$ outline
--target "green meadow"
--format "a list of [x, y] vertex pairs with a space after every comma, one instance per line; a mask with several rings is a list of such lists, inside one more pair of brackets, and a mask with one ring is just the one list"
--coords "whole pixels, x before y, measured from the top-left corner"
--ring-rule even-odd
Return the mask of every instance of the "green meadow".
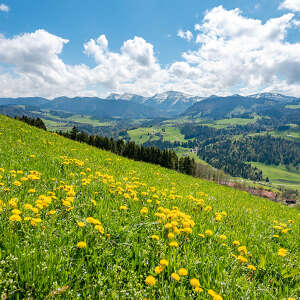
[[300, 295], [300, 217], [299, 210], [250, 195], [245, 192], [188, 176], [155, 165], [129, 160], [101, 150], [35, 128], [0, 115], [0, 295], [2, 299], [232, 299], [297, 299]]

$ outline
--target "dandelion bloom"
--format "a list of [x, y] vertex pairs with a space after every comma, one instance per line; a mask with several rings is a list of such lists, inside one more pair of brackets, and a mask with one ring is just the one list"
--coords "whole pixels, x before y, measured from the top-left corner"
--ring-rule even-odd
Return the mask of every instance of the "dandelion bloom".
[[237, 246], [241, 245], [240, 244], [240, 242], [236, 240], [232, 242], [234, 243], [233, 244]]
[[227, 239], [226, 235], [222, 234], [218, 237], [222, 240], [223, 240]]
[[213, 232], [212, 231], [208, 229], [208, 230], [205, 231], [205, 234], [209, 236], [212, 236], [213, 234]]
[[159, 236], [157, 235], [153, 235], [150, 237], [154, 240], [158, 240], [157, 241], [159, 240]]
[[148, 214], [148, 208], [147, 207], [143, 207], [140, 211], [141, 214]]
[[283, 257], [287, 255], [288, 251], [286, 249], [282, 248], [281, 247], [278, 251], [278, 255]]
[[238, 251], [240, 252], [244, 252], [242, 253], [247, 254], [247, 250], [246, 246], [240, 246], [239, 248], [238, 246]]
[[201, 233], [199, 234], [198, 235], [198, 236], [204, 238], [205, 236], [205, 235]]
[[248, 264], [248, 269], [252, 270], [253, 271], [257, 270], [256, 269], [256, 267], [255, 266], [250, 264], [249, 266]]
[[175, 241], [173, 241], [169, 243], [169, 246], [172, 247], [179, 247], [179, 244]]
[[22, 212], [18, 209], [13, 209], [12, 212], [13, 215], [20, 215], [21, 213]]
[[161, 266], [156, 266], [154, 270], [156, 274], [160, 274], [164, 269], [164, 267], [160, 265]]
[[200, 293], [204, 291], [203, 290], [201, 287], [195, 287], [194, 290], [196, 293]]
[[78, 227], [84, 227], [85, 225], [85, 223], [83, 222], [77, 222]]
[[22, 220], [20, 216], [17, 214], [10, 216], [9, 220], [13, 222], [18, 222]]
[[160, 261], [160, 265], [165, 266], [167, 267], [169, 263], [168, 262], [166, 259], [161, 259]]
[[155, 285], [156, 281], [156, 280], [153, 276], [149, 275], [151, 276], [147, 276], [145, 280], [146, 285], [152, 286]]
[[121, 205], [120, 208], [120, 210], [124, 210], [124, 211], [128, 210], [128, 207], [124, 205]]
[[244, 257], [240, 255], [236, 258], [241, 262], [244, 263], [248, 263], [248, 262], [247, 258]]
[[175, 236], [174, 233], [170, 232], [169, 234], [168, 232], [168, 238], [170, 239], [174, 239]]
[[175, 281], [179, 281], [180, 280], [180, 276], [176, 273], [172, 273], [171, 276], [171, 278], [175, 280]]
[[194, 288], [199, 288], [200, 287], [200, 283], [198, 279], [194, 278], [193, 277], [190, 281], [190, 285]]
[[88, 247], [87, 246], [86, 242], [82, 241], [81, 241], [77, 243], [77, 247], [81, 249], [84, 248]]
[[212, 207], [211, 206], [207, 206], [203, 209], [206, 211], [211, 211], [212, 209]]
[[188, 275], [188, 271], [184, 268], [180, 268], [178, 271], [179, 275], [183, 276], [187, 276]]
[[279, 235], [275, 234], [274, 233], [273, 238], [279, 238]]

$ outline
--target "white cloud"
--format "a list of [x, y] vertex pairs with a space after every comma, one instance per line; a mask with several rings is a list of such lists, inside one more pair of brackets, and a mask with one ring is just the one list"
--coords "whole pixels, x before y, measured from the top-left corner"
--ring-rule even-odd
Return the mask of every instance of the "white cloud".
[[5, 12], [9, 12], [10, 8], [6, 5], [2, 3], [1, 5], [0, 3], [0, 11]]
[[214, 8], [206, 13], [202, 21], [195, 25], [196, 37], [199, 49], [187, 51], [182, 54], [182, 59], [164, 67], [160, 65], [154, 51], [154, 46], [140, 37], [135, 37], [124, 42], [119, 51], [111, 51], [106, 36], [102, 35], [95, 39], [91, 39], [83, 45], [84, 53], [95, 61], [95, 67], [89, 67], [83, 64], [71, 65], [64, 63], [60, 56], [68, 40], [49, 33], [43, 29], [10, 38], [0, 35], [0, 97], [35, 96], [53, 97], [62, 95], [71, 96], [84, 95], [103, 96], [111, 91], [120, 93], [127, 92], [148, 95], [169, 90], [176, 90], [196, 95], [207, 96], [213, 94], [227, 95], [238, 92], [242, 94], [247, 94], [262, 91], [272, 91], [281, 92], [292, 95], [300, 95], [300, 43], [291, 43], [287, 41], [287, 35], [290, 28], [299, 25], [293, 14], [289, 13], [277, 18], [270, 19], [264, 23], [259, 20], [244, 17], [239, 9], [227, 10], [220, 6]]
[[286, 9], [294, 11], [300, 11], [300, 0], [285, 0], [280, 4], [279, 9]]
[[179, 29], [177, 33], [177, 36], [183, 39], [186, 39], [187, 41], [191, 41], [193, 37], [193, 36], [192, 32], [188, 30], [184, 32], [182, 29]]

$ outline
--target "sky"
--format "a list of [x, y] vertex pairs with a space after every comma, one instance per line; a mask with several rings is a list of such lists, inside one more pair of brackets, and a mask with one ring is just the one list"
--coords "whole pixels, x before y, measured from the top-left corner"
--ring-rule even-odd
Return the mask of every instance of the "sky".
[[245, 95], [263, 92], [273, 92], [300, 97], [300, 0], [236, 0], [226, 1], [204, 0], [86, 0], [0, 0], [0, 97], [29, 97], [34, 96], [52, 98], [62, 96], [92, 96], [105, 97], [111, 93], [133, 93], [147, 96], [172, 90], [200, 96], [240, 94]]

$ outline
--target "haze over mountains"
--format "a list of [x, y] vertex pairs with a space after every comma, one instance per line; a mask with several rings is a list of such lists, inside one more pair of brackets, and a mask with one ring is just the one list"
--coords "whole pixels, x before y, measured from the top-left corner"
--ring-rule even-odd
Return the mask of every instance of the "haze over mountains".
[[[41, 110], [62, 111], [74, 114], [88, 115], [95, 118], [119, 118], [124, 119], [137, 118], [172, 118], [178, 116], [183, 116], [215, 119], [224, 118], [228, 118], [249, 113], [259, 113], [270, 110], [278, 110], [287, 109], [286, 105], [298, 105], [300, 102], [300, 98], [292, 97], [276, 93], [263, 93], [246, 96], [236, 95], [226, 97], [212, 96], [206, 98], [198, 96], [193, 96], [179, 92], [173, 91], [157, 94], [151, 97], [146, 97], [133, 94], [111, 94], [105, 99], [94, 97], [77, 97], [71, 98], [65, 97], [61, 97], [50, 100], [38, 97], [20, 98], [0, 98], [0, 112], [12, 115], [15, 110], [18, 115], [24, 112], [36, 109]], [[292, 112], [298, 112], [295, 108]]]

